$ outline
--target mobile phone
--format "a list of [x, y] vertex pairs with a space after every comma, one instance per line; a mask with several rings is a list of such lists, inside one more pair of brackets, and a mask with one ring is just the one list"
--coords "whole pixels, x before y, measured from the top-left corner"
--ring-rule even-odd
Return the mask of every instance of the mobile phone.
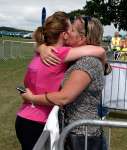
[[26, 90], [24, 86], [17, 86], [16, 88], [21, 94], [26, 92]]

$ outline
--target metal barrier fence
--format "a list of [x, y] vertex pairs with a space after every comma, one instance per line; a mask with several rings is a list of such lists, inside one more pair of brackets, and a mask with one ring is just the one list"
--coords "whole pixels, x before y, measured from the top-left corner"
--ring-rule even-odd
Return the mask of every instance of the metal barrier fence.
[[[23, 41], [6, 40], [0, 40], [0, 59], [16, 58], [17, 57], [25, 58], [31, 56], [33, 53], [35, 46], [34, 47], [35, 42]], [[127, 52], [125, 51], [118, 51], [114, 52], [110, 50], [110, 47], [106, 45], [107, 46], [103, 46], [107, 49], [106, 52], [107, 50], [108, 59], [110, 60], [114, 60], [125, 61], [123, 62], [127, 61]]]
[[34, 51], [35, 45], [34, 47], [35, 42], [30, 42], [20, 41], [4, 40], [0, 40], [0, 59], [4, 59], [4, 60], [12, 58], [18, 58], [16, 57], [23, 58], [27, 58], [32, 56]]
[[104, 108], [105, 107], [107, 107], [111, 109], [126, 110], [127, 110], [127, 62], [119, 61], [110, 61], [110, 63], [112, 67], [112, 72], [107, 76], [105, 76], [105, 84], [104, 89], [102, 95], [103, 95], [102, 100]]
[[51, 145], [50, 136], [50, 132], [46, 130], [44, 131], [43, 132], [35, 145], [33, 149], [34, 150], [50, 150]]
[[[25, 58], [31, 56], [33, 53], [35, 46], [34, 47], [35, 42], [23, 41], [6, 40], [0, 40], [0, 59], [16, 58], [17, 57]], [[110, 60], [114, 60], [127, 61], [127, 52], [121, 51], [114, 52], [110, 50], [109, 46], [103, 46], [107, 49], [106, 52], [107, 50], [108, 59]]]
[[[84, 150], [87, 150], [87, 141], [88, 137], [87, 133], [88, 129], [87, 131], [88, 126], [97, 126], [101, 127], [106, 128], [108, 129], [107, 134], [107, 150], [110, 150], [111, 142], [111, 129], [114, 128], [126, 128], [127, 130], [127, 122], [123, 121], [110, 121], [104, 120], [106, 121], [102, 120], [79, 120], [77, 121], [76, 121], [69, 125], [65, 127], [60, 135], [59, 142], [58, 140], [58, 145], [56, 146], [58, 146], [57, 150], [64, 150], [64, 146], [65, 140], [70, 132], [75, 128], [79, 126], [84, 125], [85, 127], [86, 135], [84, 137], [84, 141], [85, 145]], [[39, 139], [35, 145], [33, 149], [34, 150], [50, 150], [50, 132], [45, 130], [41, 135]]]
[[64, 146], [65, 140], [67, 137], [67, 136], [72, 130], [73, 129], [79, 126], [84, 125], [85, 125], [85, 131], [86, 133], [84, 137], [85, 147], [85, 149], [83, 150], [87, 150], [87, 141], [88, 135], [87, 133], [88, 129], [87, 131], [88, 126], [97, 126], [104, 127], [108, 128], [108, 150], [110, 150], [111, 136], [111, 128], [127, 128], [127, 122], [115, 121], [111, 121], [95, 120], [79, 120], [77, 121], [76, 121], [64, 128], [60, 136], [58, 143], [58, 150], [64, 150]]

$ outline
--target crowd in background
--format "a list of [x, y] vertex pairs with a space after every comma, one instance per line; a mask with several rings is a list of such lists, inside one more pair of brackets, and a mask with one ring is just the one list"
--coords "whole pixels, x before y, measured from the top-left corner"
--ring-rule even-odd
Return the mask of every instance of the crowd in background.
[[115, 32], [114, 35], [111, 40], [111, 50], [114, 51], [114, 57], [116, 61], [117, 59], [122, 58], [124, 60], [126, 60], [127, 52], [126, 54], [127, 50], [127, 33], [126, 35], [122, 37], [119, 33], [120, 32]]
[[120, 32], [115, 32], [114, 35], [114, 37], [112, 37], [111, 44], [111, 49], [115, 51], [121, 51], [119, 50], [126, 51], [127, 51], [127, 36], [126, 34], [123, 38], [119, 33]]

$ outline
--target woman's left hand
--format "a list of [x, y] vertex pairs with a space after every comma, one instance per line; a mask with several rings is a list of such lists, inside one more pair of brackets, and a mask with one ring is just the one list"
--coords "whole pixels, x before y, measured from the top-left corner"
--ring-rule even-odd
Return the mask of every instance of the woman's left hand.
[[26, 92], [22, 94], [21, 95], [22, 99], [25, 101], [30, 102], [34, 99], [34, 95], [33, 94], [28, 88], [26, 88]]

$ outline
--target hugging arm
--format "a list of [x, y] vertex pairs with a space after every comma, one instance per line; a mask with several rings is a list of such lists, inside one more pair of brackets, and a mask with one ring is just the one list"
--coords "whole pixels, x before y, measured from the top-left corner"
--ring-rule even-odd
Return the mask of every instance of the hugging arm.
[[87, 45], [78, 47], [74, 48], [71, 48], [67, 55], [65, 59], [65, 62], [72, 61], [77, 59], [83, 56], [94, 56], [100, 59], [102, 62], [104, 64], [106, 60], [106, 54], [105, 49], [99, 46]]
[[[107, 62], [107, 58], [106, 54], [105, 49], [99, 46], [87, 45], [86, 46], [82, 46], [74, 48], [71, 48], [65, 58], [64, 61], [65, 62], [73, 61], [81, 57], [82, 56], [93, 56], [98, 57], [101, 61], [104, 67], [104, 75], [109, 75], [112, 70], [111, 65]], [[44, 63], [49, 66], [51, 65], [55, 65], [59, 63], [60, 63], [61, 60], [52, 52], [52, 48], [55, 52], [55, 48], [54, 47], [42, 45], [39, 49], [41, 57], [42, 58]]]
[[61, 61], [61, 59], [54, 54], [53, 51], [55, 51], [55, 48], [52, 46], [46, 46], [45, 44], [41, 44], [43, 45], [38, 46], [36, 50], [39, 54], [40, 53], [41, 58], [44, 63], [49, 66], [51, 65], [55, 65], [60, 63]]
[[48, 93], [48, 99], [50, 100], [49, 102], [45, 96], [45, 94], [39, 95], [33, 95], [32, 92], [27, 89], [27, 92], [24, 94], [22, 94], [23, 99], [25, 99], [27, 101], [34, 102], [32, 103], [43, 105], [54, 105], [52, 104], [62, 106], [72, 102], [73, 101], [74, 101], [77, 96], [88, 86], [91, 81], [90, 75], [86, 72], [79, 70], [74, 70], [70, 75], [68, 80], [65, 83], [62, 89], [58, 92], [56, 92]]
[[[67, 55], [64, 60], [64, 62], [74, 61], [75, 60], [83, 56], [94, 56], [99, 58], [104, 65], [106, 61], [106, 54], [105, 49], [99, 46], [87, 45], [83, 46], [82, 46], [74, 48], [70, 48], [70, 49]], [[37, 51], [39, 52], [41, 57], [43, 61], [46, 65], [55, 65], [59, 63], [60, 63], [61, 60], [52, 52], [56, 50], [55, 49], [53, 46], [47, 46], [43, 44], [39, 47], [38, 47]]]

